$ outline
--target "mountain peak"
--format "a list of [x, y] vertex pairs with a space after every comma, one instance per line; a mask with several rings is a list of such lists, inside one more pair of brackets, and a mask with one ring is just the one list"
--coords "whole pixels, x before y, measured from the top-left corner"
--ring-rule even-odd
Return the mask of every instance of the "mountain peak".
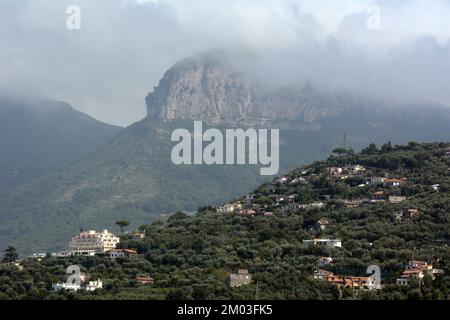
[[215, 123], [220, 122], [235, 123], [242, 119], [248, 118], [253, 111], [252, 86], [251, 82], [247, 80], [243, 74], [236, 70], [226, 53], [213, 51], [201, 54], [180, 61], [167, 71], [156, 89], [146, 97], [146, 102], [149, 117], [170, 121], [181, 119], [192, 119]]
[[216, 124], [262, 126], [275, 123], [281, 127], [291, 127], [295, 121], [300, 128], [316, 130], [317, 122], [323, 118], [332, 117], [348, 109], [354, 103], [353, 99], [345, 98], [318, 92], [310, 86], [298, 87], [265, 88], [257, 79], [242, 71], [241, 57], [221, 50], [214, 50], [181, 60], [166, 72], [153, 92], [146, 97], [147, 113], [149, 118], [168, 122], [187, 119], [203, 121], [210, 124]]

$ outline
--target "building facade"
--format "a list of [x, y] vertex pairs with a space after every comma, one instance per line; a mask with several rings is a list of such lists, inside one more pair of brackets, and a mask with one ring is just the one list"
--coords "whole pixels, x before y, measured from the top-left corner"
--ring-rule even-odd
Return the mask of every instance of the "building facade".
[[315, 239], [313, 240], [303, 240], [303, 243], [306, 245], [310, 246], [314, 245], [315, 246], [334, 247], [342, 247], [342, 241], [338, 239]]
[[102, 254], [107, 253], [115, 249], [117, 245], [120, 241], [120, 238], [105, 230], [101, 232], [98, 232], [94, 230], [88, 230], [90, 231], [82, 232], [74, 237], [73, 237], [69, 245], [69, 251], [71, 255], [83, 255], [92, 256], [96, 254]]
[[240, 269], [237, 274], [230, 274], [230, 287], [238, 287], [244, 285], [250, 284], [252, 279], [252, 277], [246, 269]]

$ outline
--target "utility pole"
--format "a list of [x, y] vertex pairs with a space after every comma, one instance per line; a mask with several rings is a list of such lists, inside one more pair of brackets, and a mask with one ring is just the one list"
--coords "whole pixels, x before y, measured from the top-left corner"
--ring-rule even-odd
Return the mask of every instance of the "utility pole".
[[260, 298], [260, 296], [259, 283], [257, 280], [256, 289], [255, 295], [255, 299], [257, 302]]

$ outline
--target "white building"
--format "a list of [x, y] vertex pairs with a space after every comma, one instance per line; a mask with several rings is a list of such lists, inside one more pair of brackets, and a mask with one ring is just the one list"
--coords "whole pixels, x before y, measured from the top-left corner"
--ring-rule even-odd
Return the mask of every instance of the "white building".
[[400, 277], [396, 282], [399, 285], [408, 285], [411, 279], [416, 279], [420, 281], [427, 275], [431, 276], [434, 281], [436, 275], [443, 274], [444, 271], [440, 269], [435, 269], [432, 264], [430, 264], [424, 261], [410, 261], [405, 267], [405, 269]]
[[66, 258], [70, 256], [70, 252], [64, 251], [59, 251], [61, 252], [51, 253], [51, 257], [60, 258]]
[[318, 246], [322, 246], [336, 248], [341, 248], [342, 246], [342, 241], [338, 239], [315, 239], [313, 240], [303, 240], [303, 243], [309, 246], [313, 246], [311, 245]]
[[369, 179], [368, 177], [368, 182], [366, 182], [370, 185], [379, 185], [384, 183], [386, 179], [387, 178], [381, 177], [370, 177]]
[[252, 277], [246, 269], [240, 269], [237, 274], [230, 274], [230, 287], [239, 287], [243, 285], [247, 285], [251, 283]]
[[407, 200], [407, 197], [405, 196], [389, 196], [389, 202], [395, 204], [397, 204], [403, 202]]
[[95, 280], [97, 281], [89, 281], [87, 285], [85, 285], [84, 289], [87, 291], [94, 291], [98, 289], [102, 289], [102, 281], [99, 279]]
[[388, 188], [391, 187], [397, 187], [401, 185], [406, 184], [406, 180], [400, 179], [387, 179], [383, 182], [383, 186]]
[[120, 238], [114, 235], [106, 230], [100, 233], [94, 230], [89, 230], [91, 231], [82, 232], [74, 237], [72, 239], [69, 245], [69, 251], [71, 255], [83, 255], [92, 256], [98, 253], [106, 253], [116, 248], [116, 245], [120, 242]]
[[55, 283], [57, 284], [52, 284], [52, 287], [54, 291], [66, 290], [71, 291], [76, 291], [81, 290], [81, 286], [80, 284], [72, 283]]
[[238, 206], [231, 204], [225, 204], [227, 205], [217, 207], [216, 212], [219, 213], [225, 214], [229, 213], [233, 213], [238, 210], [242, 208], [242, 206]]
[[46, 258], [47, 254], [45, 253], [34, 253], [31, 255], [27, 257], [31, 259], [36, 259], [40, 260], [44, 258]]
[[326, 168], [326, 169], [328, 173], [328, 174], [333, 175], [341, 175], [343, 173], [344, 169], [340, 167], [330, 167]]
[[348, 174], [357, 175], [367, 170], [366, 169], [364, 166], [360, 165], [346, 165], [344, 169]]
[[86, 284], [82, 284], [83, 281], [80, 281], [80, 284], [74, 283], [60, 283], [52, 284], [52, 287], [54, 291], [66, 290], [71, 291], [85, 290], [88, 291], [94, 291], [98, 289], [102, 289], [102, 282], [99, 278], [95, 281], [90, 281]]

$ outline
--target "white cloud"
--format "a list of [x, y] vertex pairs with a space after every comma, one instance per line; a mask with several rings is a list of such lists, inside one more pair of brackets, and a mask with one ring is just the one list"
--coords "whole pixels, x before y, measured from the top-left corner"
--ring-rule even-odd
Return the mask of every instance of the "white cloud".
[[[278, 71], [273, 73], [274, 80], [301, 80], [291, 75], [293, 70], [302, 74], [301, 81], [311, 79], [331, 86], [342, 83], [360, 90], [363, 83], [370, 92], [381, 81], [395, 79], [392, 88], [406, 96], [412, 89], [422, 97], [448, 103], [450, 99], [446, 83], [450, 83], [448, 49], [450, 34], [450, 0], [422, 0], [389, 1], [385, 0], [210, 0], [95, 0], [0, 0], [0, 89], [34, 93], [67, 101], [77, 108], [105, 121], [120, 124], [128, 124], [145, 116], [144, 98], [168, 68], [181, 58], [212, 47], [245, 47], [266, 52], [267, 58]], [[81, 8], [83, 28], [79, 31], [66, 30], [66, 9], [69, 4], [78, 4]], [[382, 29], [374, 31], [366, 29], [367, 7], [372, 4], [378, 5], [382, 13]], [[391, 73], [378, 70], [384, 68], [392, 69]]]

